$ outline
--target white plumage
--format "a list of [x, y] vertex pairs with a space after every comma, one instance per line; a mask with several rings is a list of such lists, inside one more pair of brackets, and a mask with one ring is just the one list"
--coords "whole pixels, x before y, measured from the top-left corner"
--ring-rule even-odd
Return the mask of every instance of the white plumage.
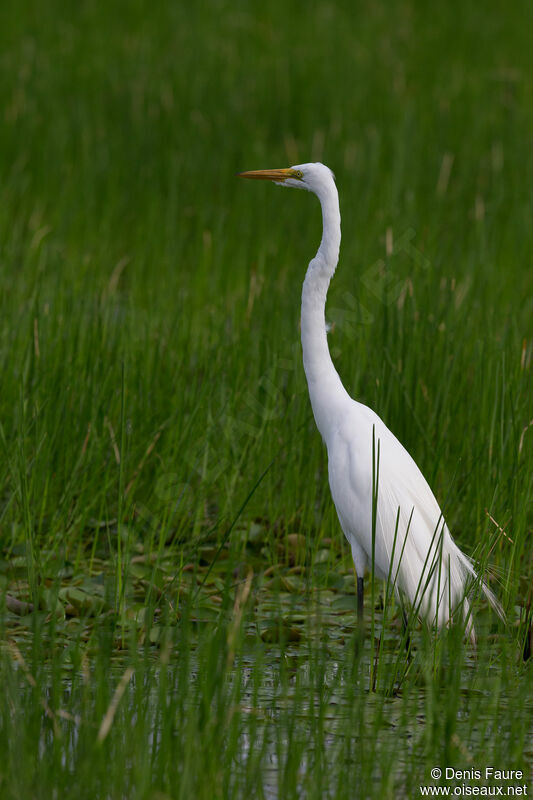
[[[401, 590], [415, 609], [430, 625], [446, 626], [456, 610], [463, 614], [470, 639], [476, 640], [466, 595], [468, 579], [477, 577], [470, 561], [453, 541], [438, 504], [427, 482], [411, 456], [375, 412], [348, 395], [332, 362], [327, 342], [325, 308], [327, 291], [338, 262], [341, 234], [338, 194], [333, 174], [329, 168], [319, 163], [308, 163], [281, 170], [265, 170], [241, 173], [242, 177], [273, 180], [281, 185], [305, 189], [317, 195], [322, 207], [323, 235], [317, 254], [309, 264], [302, 289], [301, 332], [304, 365], [315, 421], [327, 447], [330, 488], [342, 528], [351, 547], [357, 578], [362, 613], [362, 580], [371, 563], [374, 538], [374, 570], [376, 575], [386, 580], [389, 576], [396, 590]], [[483, 581], [480, 585], [497, 612], [503, 614], [496, 598]], [[373, 497], [376, 501], [375, 517], [373, 513]]]

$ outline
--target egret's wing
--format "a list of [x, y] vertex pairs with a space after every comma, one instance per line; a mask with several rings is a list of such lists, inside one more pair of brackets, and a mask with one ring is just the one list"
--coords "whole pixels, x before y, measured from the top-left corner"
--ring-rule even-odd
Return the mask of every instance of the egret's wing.
[[[446, 625], [456, 609], [461, 608], [467, 619], [467, 629], [473, 639], [473, 627], [468, 620], [469, 606], [465, 597], [468, 577], [477, 577], [472, 564], [453, 541], [436, 498], [413, 458], [374, 412], [361, 404], [355, 402], [328, 444], [331, 491], [343, 529], [353, 548], [360, 548], [371, 561], [373, 544], [375, 573], [391, 580], [396, 589], [402, 590], [416, 610], [432, 624]], [[501, 607], [484, 582], [479, 584], [496, 610], [502, 615]], [[372, 499], [376, 493], [377, 482], [377, 511], [375, 523], [375, 538], [372, 544]]]
[[[393, 564], [391, 578], [406, 594], [411, 602], [430, 623], [436, 622], [440, 626], [446, 625], [456, 609], [461, 606], [467, 622], [467, 630], [474, 639], [474, 631], [469, 616], [469, 606], [466, 596], [468, 577], [477, 578], [472, 562], [456, 545], [450, 533], [439, 505], [430, 487], [414, 460], [392, 433], [384, 425], [385, 432], [380, 430], [380, 462], [378, 492], [376, 536], [380, 535], [387, 552], [388, 561]], [[494, 595], [484, 582], [480, 580], [480, 585], [495, 610], [503, 618], [503, 610]]]
[[451, 537], [440, 508], [426, 480], [412, 458], [389, 431], [389, 436], [380, 440], [380, 466], [378, 480], [377, 527], [376, 536], [382, 536], [388, 561], [392, 566], [390, 576], [392, 581], [405, 592], [411, 603], [425, 615], [430, 616], [441, 624], [449, 619], [451, 610], [463, 600], [467, 573], [472, 570], [466, 559], [461, 559], [457, 548]]

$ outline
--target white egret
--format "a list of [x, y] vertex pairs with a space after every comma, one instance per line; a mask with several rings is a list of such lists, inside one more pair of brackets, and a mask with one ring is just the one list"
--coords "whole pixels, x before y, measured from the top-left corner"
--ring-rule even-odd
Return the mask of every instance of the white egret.
[[467, 593], [469, 579], [477, 581], [493, 606], [502, 616], [501, 607], [488, 586], [478, 578], [470, 560], [453, 541], [438, 503], [423, 475], [412, 457], [374, 411], [351, 398], [344, 387], [330, 357], [325, 320], [325, 306], [327, 291], [338, 262], [341, 237], [341, 221], [337, 188], [332, 171], [322, 163], [307, 163], [284, 169], [262, 170], [239, 173], [242, 178], [269, 180], [283, 186], [304, 189], [317, 195], [322, 207], [323, 233], [317, 253], [310, 262], [303, 282], [301, 312], [301, 335], [304, 367], [315, 421], [327, 447], [329, 482], [332, 496], [343, 531], [350, 545], [357, 577], [358, 615], [362, 619], [364, 576], [373, 559], [375, 576], [392, 582], [395, 590], [403, 592], [416, 612], [430, 624], [441, 628], [450, 623], [454, 612], [462, 614], [470, 638], [476, 642]]

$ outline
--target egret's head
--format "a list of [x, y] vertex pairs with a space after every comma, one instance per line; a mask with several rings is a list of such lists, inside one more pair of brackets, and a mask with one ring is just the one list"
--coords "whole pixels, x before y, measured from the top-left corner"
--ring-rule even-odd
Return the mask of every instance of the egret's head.
[[314, 163], [306, 163], [283, 169], [258, 170], [239, 173], [239, 177], [262, 180], [270, 180], [280, 185], [308, 190], [317, 194], [328, 184], [334, 183], [334, 174], [329, 168], [320, 162]]

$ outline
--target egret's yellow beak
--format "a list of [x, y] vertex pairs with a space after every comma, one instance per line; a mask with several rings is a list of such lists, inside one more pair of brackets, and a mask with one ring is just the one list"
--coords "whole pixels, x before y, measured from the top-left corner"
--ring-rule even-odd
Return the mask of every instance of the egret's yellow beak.
[[238, 177], [261, 180], [270, 180], [278, 182], [283, 182], [289, 178], [295, 178], [297, 179], [301, 177], [297, 170], [290, 168], [286, 168], [284, 169], [273, 169], [249, 171], [238, 173]]

